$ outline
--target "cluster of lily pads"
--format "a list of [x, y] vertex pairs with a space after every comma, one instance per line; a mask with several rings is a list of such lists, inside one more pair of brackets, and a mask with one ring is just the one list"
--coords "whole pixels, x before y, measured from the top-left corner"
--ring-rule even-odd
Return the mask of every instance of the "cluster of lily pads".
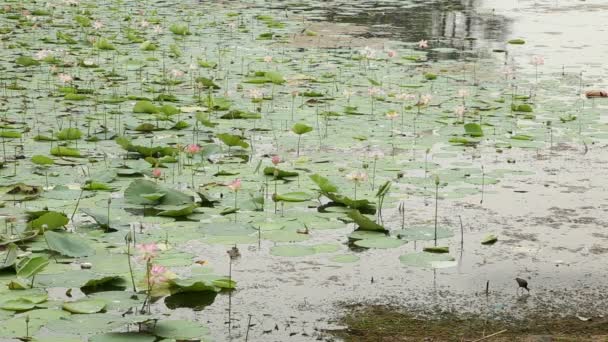
[[[300, 22], [290, 22], [277, 13], [249, 8], [230, 10], [217, 5], [184, 3], [169, 7], [151, 2], [65, 0], [48, 2], [8, 1], [0, 10], [1, 47], [0, 137], [2, 145], [0, 184], [3, 224], [0, 228], [0, 320], [0, 338], [70, 341], [92, 336], [92, 341], [116, 341], [126, 337], [149, 342], [161, 338], [181, 340], [200, 338], [208, 334], [202, 323], [165, 319], [148, 305], [162, 299], [168, 309], [186, 306], [198, 311], [211, 302], [216, 293], [236, 289], [236, 282], [229, 276], [214, 275], [199, 257], [180, 248], [189, 241], [230, 246], [271, 244], [270, 253], [278, 258], [328, 254], [332, 263], [358, 262], [360, 249], [397, 248], [410, 241], [429, 241], [426, 251], [402, 255], [399, 259], [405, 266], [450, 267], [456, 262], [436, 240], [454, 236], [451, 228], [438, 226], [437, 214], [424, 222], [411, 222], [402, 202], [407, 196], [431, 201], [478, 196], [505, 177], [531, 174], [514, 166], [515, 160], [505, 160], [508, 167], [497, 168], [474, 161], [480, 153], [500, 155], [511, 149], [551, 150], [556, 143], [606, 137], [596, 123], [600, 115], [579, 101], [562, 101], [543, 93], [543, 89], [576, 89], [576, 79], [539, 76], [540, 60], [537, 56], [534, 71], [511, 63], [505, 75], [496, 73], [497, 59], [470, 58], [474, 51], [455, 51], [439, 41], [387, 42], [385, 47], [318, 49], [291, 46], [292, 35], [318, 36]], [[338, 243], [308, 244], [311, 234], [322, 235], [325, 229], [345, 229], [352, 223], [356, 228], [343, 236], [348, 252]], [[152, 245], [160, 252], [153, 259], [138, 259], [137, 251]], [[432, 54], [461, 53], [462, 61], [432, 60]], [[399, 213], [386, 223], [382, 207]], [[504, 49], [515, 49], [525, 41], [515, 40]], [[484, 243], [497, 242], [492, 235]]]

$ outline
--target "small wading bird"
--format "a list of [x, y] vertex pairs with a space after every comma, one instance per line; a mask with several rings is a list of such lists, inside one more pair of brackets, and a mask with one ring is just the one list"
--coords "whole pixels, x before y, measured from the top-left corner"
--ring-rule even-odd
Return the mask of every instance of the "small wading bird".
[[519, 286], [518, 288], [518, 292], [521, 287], [529, 292], [530, 291], [528, 287], [528, 283], [525, 279], [519, 278], [515, 278]]

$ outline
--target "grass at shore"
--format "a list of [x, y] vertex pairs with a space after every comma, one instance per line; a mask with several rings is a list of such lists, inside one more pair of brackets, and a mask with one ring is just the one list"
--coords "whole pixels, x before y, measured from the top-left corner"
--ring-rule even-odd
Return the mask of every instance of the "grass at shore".
[[346, 341], [370, 342], [389, 341], [531, 341], [608, 341], [608, 319], [583, 321], [575, 317], [569, 318], [555, 318], [532, 316], [524, 320], [512, 320], [508, 321], [488, 320], [480, 316], [462, 316], [451, 314], [440, 315], [432, 318], [423, 318], [403, 312], [398, 309], [384, 306], [350, 306], [347, 313], [340, 322], [348, 328], [331, 333]]

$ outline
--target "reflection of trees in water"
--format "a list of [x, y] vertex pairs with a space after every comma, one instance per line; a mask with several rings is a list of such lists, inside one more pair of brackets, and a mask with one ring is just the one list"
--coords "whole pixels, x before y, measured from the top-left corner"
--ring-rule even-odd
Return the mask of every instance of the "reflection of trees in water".
[[229, 4], [278, 11], [283, 11], [287, 17], [289, 11], [299, 15], [305, 15], [312, 20], [354, 24], [368, 27], [370, 31], [363, 36], [385, 37], [389, 39], [413, 42], [423, 39], [444, 38], [440, 45], [453, 47], [458, 49], [467, 48], [472, 48], [475, 42], [471, 40], [463, 40], [463, 38], [474, 38], [485, 41], [496, 41], [503, 42], [507, 40], [511, 23], [506, 17], [487, 12], [482, 14], [476, 11], [485, 0], [412, 0], [408, 1], [396, 0], [302, 0], [298, 1], [286, 0], [215, 0]]
[[[362, 25], [370, 27], [370, 34], [377, 36], [395, 38], [407, 41], [416, 41], [421, 39], [445, 37], [452, 40], [450, 45], [457, 47], [464, 43], [460, 38], [470, 37], [479, 39], [505, 41], [508, 33], [510, 22], [504, 17], [488, 13], [482, 15], [475, 12], [482, 0], [442, 0], [417, 4], [415, 7], [401, 8], [398, 2], [392, 1], [326, 1], [322, 9], [325, 13], [325, 18], [329, 21]], [[321, 8], [315, 7], [318, 12]]]

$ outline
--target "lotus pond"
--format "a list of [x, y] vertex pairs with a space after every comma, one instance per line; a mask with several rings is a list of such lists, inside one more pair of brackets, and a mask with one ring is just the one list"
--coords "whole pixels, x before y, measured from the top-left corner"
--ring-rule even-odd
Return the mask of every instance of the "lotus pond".
[[[361, 1], [354, 4], [320, 1], [163, 1], [85, 0], [0, 2], [0, 151], [0, 341], [287, 341], [334, 340], [329, 331], [345, 328], [339, 318], [350, 311], [346, 304], [392, 305], [414, 315], [475, 314], [486, 320], [519, 320], [534, 316], [594, 322], [603, 319], [606, 305], [605, 258], [607, 251], [605, 187], [601, 174], [608, 135], [604, 102], [579, 96], [590, 87], [602, 87], [598, 60], [576, 52], [605, 53], [606, 44], [591, 46], [580, 43], [580, 21], [567, 21], [574, 13], [587, 23], [602, 23], [602, 2], [588, 1], [579, 7], [547, 1], [526, 1], [509, 5], [494, 1]], [[519, 292], [514, 277], [527, 279], [531, 292]], [[534, 20], [540, 14], [547, 21], [544, 27]]]

